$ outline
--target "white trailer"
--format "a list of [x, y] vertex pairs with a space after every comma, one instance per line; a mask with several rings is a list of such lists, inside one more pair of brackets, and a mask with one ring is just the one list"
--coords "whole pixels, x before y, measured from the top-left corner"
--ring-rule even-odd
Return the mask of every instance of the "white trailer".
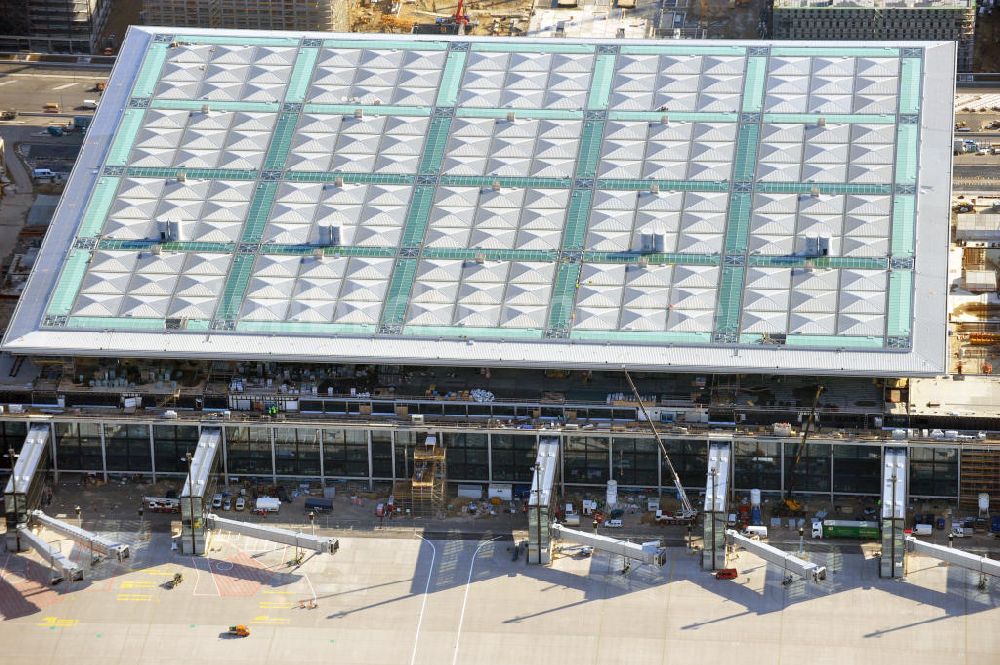
[[276, 513], [280, 511], [281, 502], [279, 499], [270, 497], [259, 497], [256, 501], [255, 507], [257, 511], [262, 511]]

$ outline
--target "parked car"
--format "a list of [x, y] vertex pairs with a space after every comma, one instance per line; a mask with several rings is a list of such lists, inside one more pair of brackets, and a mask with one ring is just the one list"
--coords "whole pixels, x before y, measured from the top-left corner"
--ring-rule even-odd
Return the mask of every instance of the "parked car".
[[226, 497], [224, 500], [222, 508], [224, 509], [222, 510], [231, 510], [232, 506], [232, 501], [230, 497]]
[[222, 507], [223, 501], [223, 495], [220, 493], [218, 493], [213, 496], [212, 503], [212, 507], [217, 509]]
[[608, 519], [604, 524], [605, 527], [610, 528], [622, 528], [624, 525], [623, 520], [619, 519]]
[[245, 497], [239, 496], [236, 500], [235, 504], [235, 508], [238, 512], [244, 510], [246, 506], [246, 502]]

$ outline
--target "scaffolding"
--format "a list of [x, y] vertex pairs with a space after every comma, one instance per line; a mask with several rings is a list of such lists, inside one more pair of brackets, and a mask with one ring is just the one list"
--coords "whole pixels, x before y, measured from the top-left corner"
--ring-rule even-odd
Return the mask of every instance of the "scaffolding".
[[990, 510], [1000, 510], [1000, 451], [996, 448], [963, 448], [961, 460], [960, 491], [959, 502], [960, 508], [973, 510], [978, 509], [978, 498], [980, 493], [987, 493], [990, 497]]
[[427, 436], [424, 445], [415, 448], [413, 454], [413, 472], [410, 485], [410, 494], [413, 516], [433, 517], [443, 510], [446, 496], [447, 470], [445, 449], [437, 444], [437, 437]]

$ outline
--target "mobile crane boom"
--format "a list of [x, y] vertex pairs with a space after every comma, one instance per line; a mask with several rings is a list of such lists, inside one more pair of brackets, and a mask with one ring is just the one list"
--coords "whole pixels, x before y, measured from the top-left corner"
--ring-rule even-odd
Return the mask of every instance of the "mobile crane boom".
[[681, 518], [688, 519], [695, 517], [698, 513], [694, 509], [682, 485], [678, 475], [669, 457], [667, 450], [658, 433], [653, 421], [650, 417], [644, 405], [640, 395], [628, 371], [623, 368], [623, 372], [644, 416], [650, 427], [664, 459], [671, 474], [677, 493], [682, 505]]

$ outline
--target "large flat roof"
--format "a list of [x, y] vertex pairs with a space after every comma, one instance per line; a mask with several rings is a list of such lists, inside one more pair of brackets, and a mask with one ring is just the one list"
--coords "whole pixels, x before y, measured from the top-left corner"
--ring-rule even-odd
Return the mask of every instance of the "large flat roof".
[[905, 375], [943, 372], [954, 43], [829, 43], [495, 39], [350, 34], [344, 35], [131, 28], [4, 344], [13, 353], [482, 365]]

